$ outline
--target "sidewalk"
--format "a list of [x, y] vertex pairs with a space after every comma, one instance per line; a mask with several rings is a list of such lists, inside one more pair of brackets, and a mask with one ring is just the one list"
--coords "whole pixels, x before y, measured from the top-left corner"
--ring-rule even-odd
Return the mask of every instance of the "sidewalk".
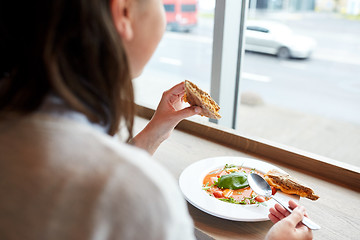
[[322, 117], [294, 111], [289, 109], [284, 109], [274, 106], [266, 105], [252, 106], [241, 104], [239, 111], [237, 129], [240, 133], [249, 136], [255, 136], [300, 149], [309, 152], [324, 156], [342, 162], [354, 165], [360, 167], [360, 155], [358, 150], [360, 145], [360, 125], [338, 121]]

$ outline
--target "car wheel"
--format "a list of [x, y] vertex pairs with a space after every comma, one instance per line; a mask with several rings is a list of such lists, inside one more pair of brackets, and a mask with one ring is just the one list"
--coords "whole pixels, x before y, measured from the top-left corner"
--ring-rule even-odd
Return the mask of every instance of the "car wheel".
[[290, 50], [286, 47], [280, 47], [277, 53], [278, 58], [283, 59], [291, 58], [290, 57]]

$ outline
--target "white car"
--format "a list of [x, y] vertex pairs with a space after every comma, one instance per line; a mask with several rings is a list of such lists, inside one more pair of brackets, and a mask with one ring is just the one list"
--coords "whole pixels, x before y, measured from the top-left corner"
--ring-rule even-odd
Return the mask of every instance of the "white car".
[[283, 24], [277, 22], [248, 20], [246, 25], [245, 38], [245, 50], [269, 54], [276, 55], [280, 58], [309, 58], [311, 55], [316, 45], [315, 41], [311, 38], [304, 36], [294, 34], [290, 28]]

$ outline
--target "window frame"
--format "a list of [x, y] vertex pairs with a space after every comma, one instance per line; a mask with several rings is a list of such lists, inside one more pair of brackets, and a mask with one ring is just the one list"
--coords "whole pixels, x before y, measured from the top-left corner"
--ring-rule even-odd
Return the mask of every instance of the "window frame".
[[248, 4], [248, 0], [240, 1], [235, 0], [229, 1], [225, 1], [217, 0], [215, 6], [214, 26], [213, 39], [212, 60], [211, 79], [210, 94], [218, 104], [222, 106], [222, 118], [219, 120], [209, 120], [211, 121], [227, 127], [235, 129], [237, 121], [237, 113], [239, 101], [239, 87], [241, 76], [242, 62], [244, 54], [245, 32], [245, 22]]

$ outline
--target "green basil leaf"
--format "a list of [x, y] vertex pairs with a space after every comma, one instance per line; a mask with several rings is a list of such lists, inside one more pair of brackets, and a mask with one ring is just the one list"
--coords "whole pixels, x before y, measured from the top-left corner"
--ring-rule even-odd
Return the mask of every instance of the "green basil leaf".
[[239, 172], [234, 172], [227, 175], [224, 175], [219, 178], [216, 184], [219, 188], [224, 189], [229, 189], [234, 190], [244, 188], [249, 186], [247, 179], [247, 175], [245, 173]]

